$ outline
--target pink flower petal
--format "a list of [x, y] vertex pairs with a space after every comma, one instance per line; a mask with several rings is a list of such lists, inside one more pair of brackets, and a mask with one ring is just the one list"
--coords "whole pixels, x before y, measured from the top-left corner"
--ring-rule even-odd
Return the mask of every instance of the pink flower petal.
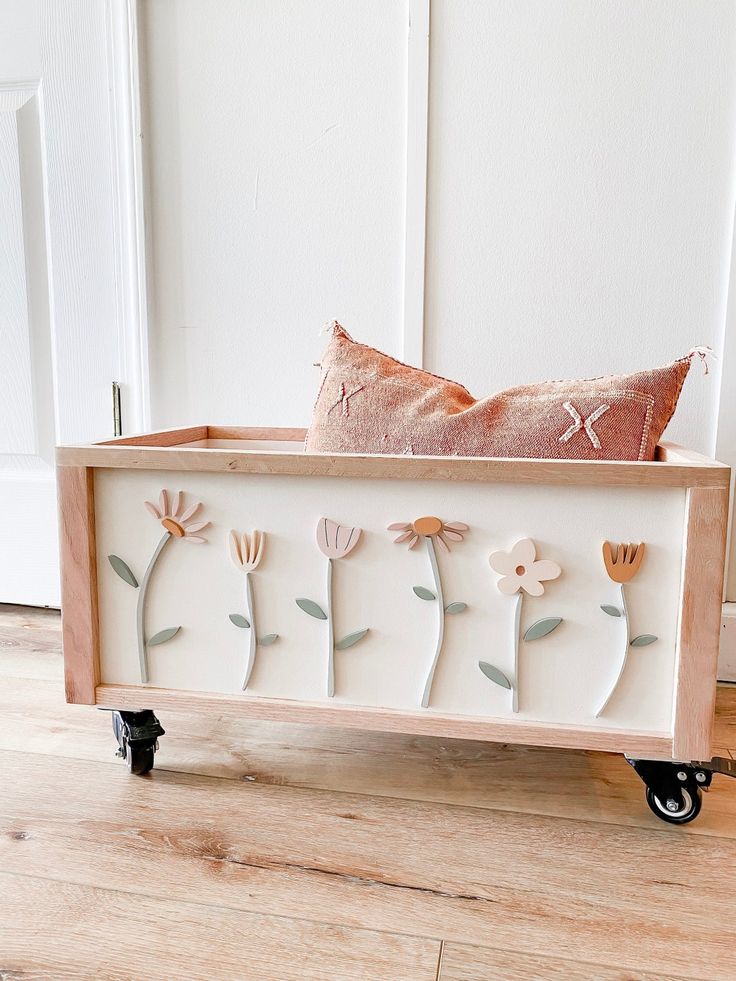
[[414, 535], [408, 546], [410, 550], [415, 547], [419, 540], [419, 536], [415, 535]]
[[442, 531], [435, 536], [437, 541], [440, 543], [446, 552], [450, 552], [450, 546], [446, 539], [442, 536]]
[[559, 577], [561, 573], [561, 568], [556, 562], [546, 559], [538, 560], [533, 563], [529, 572], [537, 581], [553, 580]]
[[253, 530], [253, 541], [255, 554], [252, 558], [252, 564], [253, 568], [256, 568], [260, 562], [262, 557], [265, 541], [265, 533], [258, 530]]
[[159, 502], [162, 517], [169, 515], [168, 503], [168, 495], [166, 490], [162, 489], [160, 493]]
[[242, 567], [243, 561], [240, 546], [239, 537], [237, 532], [231, 529], [229, 536], [229, 544], [231, 557], [234, 564], [238, 567]]
[[463, 542], [463, 535], [458, 532], [449, 529], [446, 525], [443, 530], [442, 534], [452, 541], [457, 542]]
[[510, 554], [503, 551], [498, 551], [491, 554], [489, 558], [489, 562], [493, 570], [498, 573], [504, 575], [508, 575], [513, 574], [517, 563], [514, 562]]
[[318, 523], [316, 531], [316, 538], [318, 546], [324, 555], [330, 558], [336, 557], [334, 545], [335, 534], [337, 527], [337, 522], [330, 519], [321, 518]]
[[356, 527], [348, 528], [345, 526], [338, 526], [337, 539], [342, 556], [346, 556], [355, 548], [359, 541], [362, 533], [361, 529]]
[[412, 530], [408, 530], [394, 539], [394, 543], [402, 543], [416, 536]]
[[393, 523], [387, 526], [387, 530], [394, 531], [405, 531], [411, 528], [411, 524], [403, 522], [396, 522], [398, 523]]
[[206, 539], [202, 537], [192, 536], [187, 535], [181, 540], [188, 543], [195, 544], [206, 543]]
[[498, 580], [497, 587], [504, 595], [515, 595], [521, 586], [521, 579], [514, 574], [512, 575], [505, 576]]
[[144, 504], [149, 511], [156, 519], [160, 520], [163, 516], [155, 505], [149, 501], [145, 501]]
[[188, 536], [192, 533], [198, 532], [202, 530], [210, 525], [210, 521], [201, 521], [190, 525], [185, 528], [185, 536]]
[[444, 528], [456, 531], [469, 531], [469, 526], [462, 522], [448, 522], [444, 524]]
[[513, 546], [509, 554], [515, 567], [520, 566], [529, 567], [534, 563], [536, 556], [536, 549], [534, 543], [529, 539], [522, 539]]
[[179, 518], [179, 522], [183, 523], [192, 518], [201, 506], [201, 502], [195, 502], [187, 507], [182, 513]]
[[183, 503], [183, 491], [177, 491], [174, 497], [172, 507], [172, 517], [177, 518], [179, 517], [179, 512]]

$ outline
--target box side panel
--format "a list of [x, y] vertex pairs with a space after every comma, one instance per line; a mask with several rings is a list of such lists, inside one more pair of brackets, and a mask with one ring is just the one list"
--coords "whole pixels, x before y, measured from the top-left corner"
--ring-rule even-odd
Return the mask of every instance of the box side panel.
[[[444, 606], [468, 604], [444, 615], [444, 638], [427, 713], [666, 734], [671, 732], [685, 492], [675, 488], [593, 488], [261, 475], [98, 470], [96, 488], [101, 616], [101, 677], [106, 685], [140, 685], [136, 608], [141, 591], [114, 573], [107, 556], [122, 557], [140, 584], [164, 530], [143, 501], [157, 502], [161, 488], [185, 491], [185, 503], [203, 502], [195, 518], [212, 523], [195, 534], [208, 540], [196, 545], [175, 536], [164, 546], [148, 583], [144, 626], [152, 687], [240, 695], [250, 651], [250, 628], [232, 623], [231, 615], [255, 622], [258, 639], [279, 634], [269, 646], [258, 645], [246, 695], [334, 705], [362, 705], [409, 711], [418, 710], [438, 638], [441, 606], [436, 599], [421, 599], [413, 587], [438, 593], [426, 542], [395, 544], [385, 526], [429, 515], [471, 526], [449, 553], [436, 546]], [[519, 642], [518, 680], [514, 668], [516, 598], [502, 594], [488, 557], [526, 537], [536, 542], [537, 558], [558, 562], [563, 575], [544, 584], [544, 595], [523, 597], [520, 634], [539, 621], [562, 618], [558, 627], [543, 637]], [[368, 628], [368, 635], [335, 653], [335, 698], [327, 699], [329, 623], [306, 613], [295, 601], [306, 598], [327, 612], [327, 560], [316, 544], [315, 529], [323, 517], [363, 529], [359, 545], [332, 564], [332, 618], [336, 642]], [[604, 540], [647, 543], [645, 562], [626, 590], [631, 639], [646, 633], [658, 638], [648, 646], [627, 648], [625, 619], [602, 612], [602, 604], [621, 609], [619, 586], [608, 577], [600, 554]], [[230, 559], [228, 534], [258, 528], [266, 533], [263, 557], [251, 576], [253, 607], [249, 612], [246, 576]], [[519, 713], [512, 712], [512, 693], [482, 674], [478, 661], [488, 662], [518, 687]], [[628, 651], [627, 667], [604, 713], [595, 714], [616, 679], [622, 657]], [[150, 646], [154, 634], [180, 626], [172, 639]]]
[[678, 650], [673, 748], [673, 755], [680, 760], [709, 760], [711, 756], [711, 741], [715, 706], [717, 666], [719, 652], [729, 495], [726, 488], [693, 488], [688, 492], [687, 499], [681, 606], [678, 634]]
[[62, 632], [66, 698], [68, 702], [94, 704], [96, 687], [99, 682], [99, 631], [97, 577], [98, 559], [95, 537], [95, 517], [93, 471], [85, 468], [59, 467], [57, 471], [61, 573]]

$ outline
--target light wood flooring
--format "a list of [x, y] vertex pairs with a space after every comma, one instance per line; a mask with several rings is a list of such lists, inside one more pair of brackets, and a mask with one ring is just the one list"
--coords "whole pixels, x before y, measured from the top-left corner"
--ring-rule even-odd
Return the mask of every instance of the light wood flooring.
[[[641, 782], [620, 756], [230, 720], [175, 711], [160, 714], [166, 730], [152, 775], [132, 778], [116, 758], [108, 713], [64, 703], [58, 613], [0, 605], [0, 981], [443, 981], [619, 981], [677, 979], [735, 980], [736, 970], [736, 781], [717, 776], [697, 821], [681, 829], [663, 824], [646, 809]], [[736, 689], [720, 689], [717, 740], [721, 756], [736, 748]]]

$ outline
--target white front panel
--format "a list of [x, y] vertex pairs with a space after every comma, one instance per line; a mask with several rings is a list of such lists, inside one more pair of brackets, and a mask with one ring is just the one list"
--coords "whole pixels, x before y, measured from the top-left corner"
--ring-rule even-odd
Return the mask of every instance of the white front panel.
[[[161, 488], [186, 491], [188, 500], [202, 500], [204, 516], [211, 521], [204, 546], [172, 540], [157, 566], [148, 592], [147, 634], [172, 626], [183, 627], [172, 641], [149, 649], [151, 686], [238, 694], [248, 647], [247, 631], [232, 625], [228, 614], [244, 612], [245, 577], [231, 562], [227, 542], [228, 530], [262, 529], [267, 535], [264, 558], [253, 575], [258, 634], [279, 633], [278, 642], [258, 650], [248, 694], [326, 702], [327, 626], [298, 609], [295, 598], [310, 597], [324, 608], [326, 561], [314, 540], [318, 518], [327, 517], [363, 528], [363, 539], [351, 554], [334, 562], [334, 618], [336, 638], [368, 626], [370, 634], [353, 648], [336, 652], [336, 701], [417, 710], [436, 639], [437, 604], [416, 598], [412, 586], [433, 586], [423, 542], [413, 551], [394, 543], [386, 525], [430, 514], [471, 526], [464, 540], [438, 556], [447, 602], [466, 602], [467, 611], [446, 618], [446, 638], [428, 710], [475, 716], [512, 717], [510, 693], [487, 680], [477, 666], [481, 659], [512, 673], [514, 599], [499, 593], [488, 555], [526, 536], [536, 541], [539, 558], [554, 559], [563, 569], [561, 578], [547, 583], [544, 596], [523, 599], [522, 630], [543, 617], [563, 617], [562, 625], [546, 637], [520, 646], [520, 718], [661, 732], [670, 731], [685, 494], [680, 490], [485, 485], [481, 484], [102, 470], [95, 473], [101, 629], [101, 682], [138, 685], [135, 614], [138, 591], [116, 576], [106, 557], [112, 553], [125, 559], [139, 581], [163, 530], [142, 503], [157, 498]], [[607, 577], [601, 558], [602, 540], [646, 543], [645, 563], [627, 589], [632, 635], [651, 633], [659, 638], [652, 646], [630, 649], [627, 669], [608, 709], [598, 721], [594, 716], [616, 676], [625, 642], [623, 621], [604, 615], [599, 606], [619, 603], [618, 586]]]

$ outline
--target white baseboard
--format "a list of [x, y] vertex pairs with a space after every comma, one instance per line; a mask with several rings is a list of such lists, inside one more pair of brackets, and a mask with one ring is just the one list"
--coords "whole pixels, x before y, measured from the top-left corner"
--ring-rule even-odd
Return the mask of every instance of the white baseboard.
[[723, 604], [721, 641], [718, 668], [718, 677], [720, 681], [736, 682], [736, 603], [728, 602]]

